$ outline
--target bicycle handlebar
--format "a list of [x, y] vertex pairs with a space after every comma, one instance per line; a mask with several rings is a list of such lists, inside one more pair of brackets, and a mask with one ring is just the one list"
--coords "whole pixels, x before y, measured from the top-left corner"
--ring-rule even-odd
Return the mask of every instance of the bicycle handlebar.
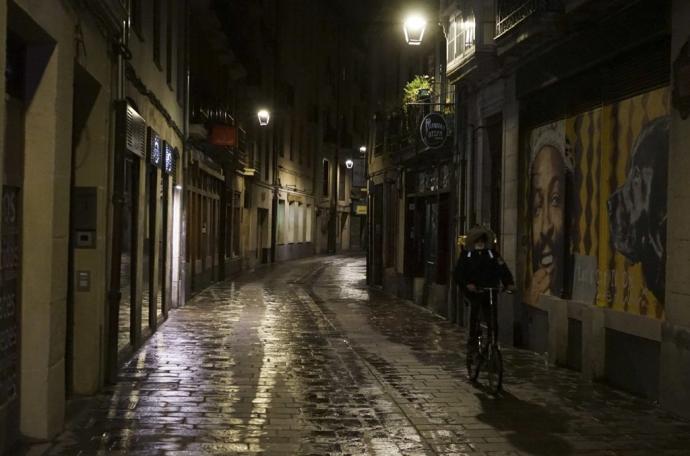
[[512, 294], [515, 292], [504, 287], [481, 287], [477, 289], [480, 292], [487, 292], [496, 291], [497, 293], [501, 293]]

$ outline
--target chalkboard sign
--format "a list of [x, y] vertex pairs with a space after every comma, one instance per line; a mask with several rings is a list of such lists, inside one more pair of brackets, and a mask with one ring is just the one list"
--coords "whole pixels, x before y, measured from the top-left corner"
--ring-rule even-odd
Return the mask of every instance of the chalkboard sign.
[[20, 240], [21, 233], [20, 216], [20, 187], [4, 186], [2, 197], [1, 269], [0, 274], [0, 408], [4, 408], [16, 413], [18, 419], [18, 396], [19, 386], [18, 381], [19, 359], [19, 288], [21, 259]]

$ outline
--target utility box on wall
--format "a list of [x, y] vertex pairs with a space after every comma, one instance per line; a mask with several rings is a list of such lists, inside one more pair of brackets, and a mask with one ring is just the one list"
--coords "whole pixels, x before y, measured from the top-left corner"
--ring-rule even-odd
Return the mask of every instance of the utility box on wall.
[[74, 187], [72, 191], [72, 227], [73, 247], [80, 249], [92, 249], [96, 248], [97, 213], [97, 191], [96, 187]]

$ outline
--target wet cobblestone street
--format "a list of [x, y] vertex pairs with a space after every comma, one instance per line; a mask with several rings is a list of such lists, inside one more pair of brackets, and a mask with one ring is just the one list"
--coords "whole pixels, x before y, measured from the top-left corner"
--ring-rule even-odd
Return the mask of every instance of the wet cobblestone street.
[[365, 260], [359, 257], [322, 257], [277, 265], [207, 289], [183, 308], [172, 312], [168, 321], [120, 372], [118, 384], [96, 399], [70, 423], [64, 434], [46, 450], [46, 454], [120, 454], [421, 455], [558, 455], [581, 454], [610, 455], [690, 455], [690, 423], [677, 420], [648, 403], [602, 385], [581, 383], [578, 373], [545, 365], [541, 356], [525, 351], [505, 349], [505, 395], [495, 398], [465, 380], [462, 331], [418, 307], [365, 288]]

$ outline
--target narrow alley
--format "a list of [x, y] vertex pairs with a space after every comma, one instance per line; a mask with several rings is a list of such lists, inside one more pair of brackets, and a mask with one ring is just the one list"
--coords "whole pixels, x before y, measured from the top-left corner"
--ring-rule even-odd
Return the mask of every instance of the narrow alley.
[[464, 332], [427, 310], [368, 288], [365, 284], [365, 260], [359, 256], [318, 257], [279, 264], [213, 286], [200, 293], [186, 306], [171, 312], [168, 320], [120, 371], [115, 387], [87, 401], [56, 442], [33, 450], [55, 455], [140, 454], [401, 455], [559, 455], [582, 454], [609, 455], [685, 455], [690, 447], [690, 423], [676, 420], [650, 403], [599, 384], [585, 384], [574, 371], [548, 366], [539, 354], [505, 347], [506, 367], [505, 392], [497, 398], [465, 379]]

